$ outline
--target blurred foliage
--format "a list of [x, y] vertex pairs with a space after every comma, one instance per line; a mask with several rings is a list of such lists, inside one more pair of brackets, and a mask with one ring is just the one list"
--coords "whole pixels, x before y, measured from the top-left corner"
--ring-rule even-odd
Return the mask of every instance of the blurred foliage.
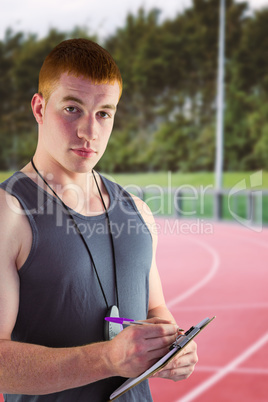
[[[107, 150], [97, 168], [109, 172], [131, 172], [149, 170], [212, 171], [214, 167], [215, 143], [216, 94], [219, 18], [219, 0], [194, 0], [192, 7], [177, 15], [160, 23], [159, 18], [161, 11], [155, 8], [146, 13], [142, 7], [136, 15], [128, 14], [124, 26], [100, 43], [110, 51], [118, 64], [124, 80], [124, 89], [117, 113], [114, 130]], [[233, 0], [226, 0], [226, 54], [225, 156], [224, 171], [239, 170], [268, 169], [268, 71], [267, 67], [268, 55], [268, 9], [263, 9], [250, 16], [247, 12], [247, 2], [237, 3]], [[44, 59], [51, 49], [62, 40], [75, 37], [85, 37], [98, 41], [97, 37], [89, 37], [87, 30], [77, 26], [70, 32], [63, 33], [51, 29], [45, 39], [39, 39], [33, 34], [27, 36], [20, 32], [15, 34], [10, 28], [0, 43], [0, 95], [2, 102], [0, 113], [0, 169], [14, 169], [23, 165], [33, 154], [37, 137], [37, 127], [30, 108], [31, 97], [37, 90], [39, 70]]]

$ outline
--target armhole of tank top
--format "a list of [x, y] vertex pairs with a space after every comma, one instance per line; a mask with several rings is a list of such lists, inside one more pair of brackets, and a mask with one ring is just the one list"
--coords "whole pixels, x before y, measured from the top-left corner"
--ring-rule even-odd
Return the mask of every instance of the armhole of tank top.
[[120, 185], [111, 181], [103, 176], [101, 175], [100, 175], [111, 198], [112, 189], [111, 191], [110, 186], [113, 185], [116, 187], [115, 192], [115, 196], [113, 196], [113, 199], [117, 199], [120, 202], [126, 201], [129, 202], [137, 214], [137, 215], [141, 221], [146, 227], [152, 239], [152, 233], [136, 205], [135, 201], [133, 198], [133, 196]]
[[21, 206], [29, 222], [32, 233], [32, 242], [30, 251], [25, 261], [22, 266], [18, 271], [19, 276], [21, 276], [25, 271], [28, 267], [34, 255], [37, 245], [38, 236], [38, 232], [36, 224], [34, 219], [32, 215], [28, 210], [27, 207], [24, 202], [19, 196], [15, 194], [10, 194], [17, 199]]
[[137, 206], [134, 199], [130, 193], [126, 192], [130, 201], [138, 216], [141, 221], [146, 227], [151, 237], [151, 239], [153, 239], [151, 231], [144, 219], [142, 215], [137, 207]]

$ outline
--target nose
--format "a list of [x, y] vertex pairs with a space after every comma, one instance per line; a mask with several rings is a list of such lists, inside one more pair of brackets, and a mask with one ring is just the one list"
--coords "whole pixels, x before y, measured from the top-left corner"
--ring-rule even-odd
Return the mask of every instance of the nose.
[[77, 134], [78, 138], [84, 138], [87, 140], [95, 140], [97, 137], [97, 123], [93, 116], [88, 117], [88, 116], [81, 120], [79, 125], [77, 129]]

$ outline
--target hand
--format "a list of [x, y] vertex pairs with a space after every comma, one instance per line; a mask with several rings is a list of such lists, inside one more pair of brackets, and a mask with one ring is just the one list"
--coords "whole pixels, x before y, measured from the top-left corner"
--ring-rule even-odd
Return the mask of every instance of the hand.
[[153, 379], [157, 377], [162, 378], [169, 379], [174, 381], [178, 381], [186, 379], [191, 375], [194, 370], [195, 365], [198, 361], [197, 351], [197, 347], [196, 342], [192, 341], [160, 371], [153, 375]]
[[157, 318], [153, 318], [145, 321], [155, 325], [130, 326], [126, 328], [121, 332], [112, 340], [107, 343], [108, 350], [107, 357], [109, 360], [109, 364], [113, 366], [113, 375], [116, 375], [124, 377], [133, 377], [137, 376], [149, 368], [158, 360], [169, 351], [169, 347], [175, 340], [177, 336], [177, 326], [168, 321]]

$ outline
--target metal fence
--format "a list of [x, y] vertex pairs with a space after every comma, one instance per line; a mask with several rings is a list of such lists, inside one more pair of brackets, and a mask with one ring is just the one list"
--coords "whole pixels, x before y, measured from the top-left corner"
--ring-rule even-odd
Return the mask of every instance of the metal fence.
[[211, 188], [202, 188], [186, 187], [182, 186], [178, 188], [161, 188], [157, 186], [148, 186], [145, 188], [128, 188], [128, 191], [134, 193], [144, 200], [149, 206], [155, 216], [163, 216], [178, 217], [186, 219], [189, 218], [196, 218], [211, 219], [219, 221], [223, 220], [228, 221], [236, 221], [247, 226], [255, 225], [258, 226], [268, 225], [268, 190], [244, 190], [234, 191], [233, 189], [217, 191]]

